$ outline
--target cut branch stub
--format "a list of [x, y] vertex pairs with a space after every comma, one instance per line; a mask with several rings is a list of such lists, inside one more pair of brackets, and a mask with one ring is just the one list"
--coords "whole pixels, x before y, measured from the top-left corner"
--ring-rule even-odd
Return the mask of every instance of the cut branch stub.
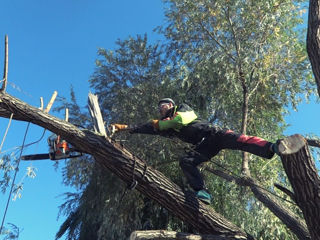
[[293, 154], [297, 152], [306, 145], [307, 142], [306, 141], [304, 137], [298, 134], [296, 134], [280, 141], [279, 146], [279, 152], [283, 155]]
[[107, 136], [107, 134], [105, 128], [104, 123], [99, 105], [98, 100], [98, 96], [93, 94], [89, 93], [88, 100], [88, 105], [89, 111], [93, 121], [94, 125], [95, 132], [100, 134], [103, 136]]
[[0, 91], [4, 91], [6, 90], [8, 74], [8, 37], [6, 34], [5, 39], [5, 51], [4, 62], [4, 66], [3, 81], [2, 79], [3, 83], [3, 84], [0, 90]]
[[44, 111], [45, 113], [49, 113], [50, 110], [56, 98], [58, 93], [56, 92], [58, 91], [54, 91], [54, 93], [53, 93], [51, 98], [45, 110]]

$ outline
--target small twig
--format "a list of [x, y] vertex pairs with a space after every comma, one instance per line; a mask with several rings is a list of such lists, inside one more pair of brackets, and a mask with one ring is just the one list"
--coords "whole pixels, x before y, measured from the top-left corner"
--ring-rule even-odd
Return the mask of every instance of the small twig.
[[43, 101], [43, 97], [40, 97], [40, 108], [38, 109], [43, 110], [43, 105], [44, 107]]
[[42, 110], [43, 110], [43, 97], [40, 97], [40, 105], [39, 109]]

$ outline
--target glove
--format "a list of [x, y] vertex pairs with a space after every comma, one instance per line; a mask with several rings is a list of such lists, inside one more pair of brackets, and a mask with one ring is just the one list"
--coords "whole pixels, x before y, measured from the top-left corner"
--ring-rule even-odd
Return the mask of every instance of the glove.
[[151, 123], [152, 121], [152, 125], [155, 129], [159, 129], [159, 120], [152, 120]]
[[122, 124], [111, 124], [111, 128], [114, 129], [115, 132], [127, 129], [128, 127], [128, 125]]

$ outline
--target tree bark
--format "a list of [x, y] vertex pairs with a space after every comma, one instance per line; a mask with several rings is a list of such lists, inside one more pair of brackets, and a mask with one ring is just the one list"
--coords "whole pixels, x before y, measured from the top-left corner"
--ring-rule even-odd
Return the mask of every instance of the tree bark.
[[131, 240], [219, 240], [234, 239], [232, 238], [228, 238], [219, 236], [209, 235], [198, 235], [186, 233], [180, 233], [172, 231], [160, 230], [150, 230], [146, 231], [135, 231], [131, 234], [130, 239]]
[[107, 168], [127, 183], [131, 184], [133, 180], [138, 182], [136, 189], [145, 195], [157, 202], [185, 222], [191, 225], [202, 234], [206, 234], [221, 235], [235, 239], [252, 239], [252, 237], [217, 213], [211, 208], [196, 199], [193, 193], [188, 192], [184, 193], [180, 188], [161, 173], [147, 166], [145, 162], [122, 147], [118, 144], [114, 143], [109, 139], [88, 130], [80, 130], [72, 124], [54, 117], [11, 96], [3, 92], [0, 92], [0, 116], [8, 118], [12, 112], [14, 115], [14, 119], [33, 123], [49, 130], [59, 135], [75, 147], [85, 153], [92, 154], [98, 163]]
[[286, 208], [277, 201], [274, 196], [252, 178], [244, 177], [239, 177], [231, 176], [219, 170], [212, 169], [207, 167], [206, 170], [226, 180], [226, 181], [233, 182], [240, 186], [248, 186], [251, 190], [257, 199], [284, 223], [300, 240], [310, 240], [310, 235], [308, 231], [307, 227], [304, 221], [290, 210]]
[[300, 209], [301, 209], [312, 239], [320, 240], [320, 179], [314, 162], [308, 148], [307, 141], [300, 135], [296, 134], [281, 141], [279, 145], [279, 151], [281, 155], [281, 159], [286, 173], [292, 186], [295, 200]]
[[6, 34], [5, 39], [5, 52], [4, 56], [5, 54], [4, 63], [4, 69], [3, 78], [0, 82], [4, 81], [3, 82], [2, 87], [1, 86], [0, 91], [4, 91], [6, 90], [8, 74], [8, 37]]
[[310, 62], [311, 62], [312, 68], [318, 89], [318, 93], [320, 97], [320, 1], [318, 0], [310, 0], [309, 3], [308, 27], [307, 38], [307, 50]]
[[320, 140], [316, 139], [306, 139], [309, 146], [320, 148]]

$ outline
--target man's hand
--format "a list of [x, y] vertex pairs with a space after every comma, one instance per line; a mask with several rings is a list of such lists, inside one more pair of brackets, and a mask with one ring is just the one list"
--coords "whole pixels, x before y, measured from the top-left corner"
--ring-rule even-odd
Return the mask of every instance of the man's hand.
[[121, 131], [127, 129], [128, 127], [128, 125], [122, 124], [112, 124], [110, 125], [113, 132]]
[[152, 121], [152, 125], [154, 128], [159, 130], [159, 120], [152, 120], [151, 123]]

